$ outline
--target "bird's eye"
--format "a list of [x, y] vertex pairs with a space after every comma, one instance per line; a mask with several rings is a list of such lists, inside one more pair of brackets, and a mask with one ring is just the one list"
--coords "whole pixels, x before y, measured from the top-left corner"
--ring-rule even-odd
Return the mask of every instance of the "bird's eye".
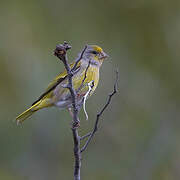
[[97, 55], [99, 53], [96, 51], [92, 51], [92, 55], [93, 54]]

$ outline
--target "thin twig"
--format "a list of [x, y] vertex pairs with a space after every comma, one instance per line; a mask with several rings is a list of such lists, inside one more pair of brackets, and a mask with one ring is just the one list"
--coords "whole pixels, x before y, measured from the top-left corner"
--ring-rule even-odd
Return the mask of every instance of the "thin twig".
[[93, 132], [90, 132], [85, 135], [81, 137], [80, 136], [80, 140], [83, 140], [90, 136], [92, 133]]
[[115, 80], [113, 92], [110, 94], [109, 93], [108, 99], [106, 103], [101, 110], [96, 116], [96, 119], [94, 127], [92, 131], [93, 132], [88, 133], [87, 135], [83, 136], [83, 139], [87, 137], [89, 137], [86, 142], [85, 144], [81, 149], [81, 153], [86, 150], [88, 146], [94, 135], [98, 129], [98, 126], [99, 120], [101, 116], [110, 103], [113, 96], [113, 95], [117, 93], [117, 89], [118, 75], [118, 71], [116, 71], [116, 80]]
[[84, 77], [79, 88], [78, 87], [77, 93], [83, 88], [85, 80], [86, 80], [87, 76], [87, 72], [89, 68], [91, 60], [90, 59], [86, 68]]
[[83, 57], [83, 53], [84, 55], [86, 48], [87, 50], [87, 46], [86, 44], [83, 50], [78, 58], [75, 63], [71, 70], [74, 71], [76, 68], [79, 62]]

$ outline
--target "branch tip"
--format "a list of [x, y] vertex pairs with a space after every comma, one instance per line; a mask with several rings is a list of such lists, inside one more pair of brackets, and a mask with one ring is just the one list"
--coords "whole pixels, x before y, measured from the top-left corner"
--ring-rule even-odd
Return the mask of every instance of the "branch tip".
[[106, 109], [110, 103], [113, 96], [114, 95], [117, 93], [117, 88], [118, 76], [118, 72], [116, 69], [116, 76], [114, 84], [113, 92], [109, 94], [107, 101], [103, 107], [102, 107], [101, 111], [98, 112], [96, 116], [96, 119], [93, 130], [89, 133], [88, 132], [88, 136], [85, 135], [85, 137], [89, 137], [88, 138], [84, 145], [81, 149], [81, 153], [85, 151], [87, 148], [94, 135], [98, 130], [98, 126], [99, 120], [101, 116]]

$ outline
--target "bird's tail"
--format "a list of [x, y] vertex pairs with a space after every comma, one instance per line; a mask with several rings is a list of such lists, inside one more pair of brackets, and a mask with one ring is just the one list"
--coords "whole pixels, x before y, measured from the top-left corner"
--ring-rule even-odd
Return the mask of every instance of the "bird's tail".
[[35, 112], [41, 108], [38, 108], [38, 107], [41, 102], [42, 101], [38, 101], [37, 103], [33, 105], [28, 109], [22, 113], [18, 116], [17, 115], [16, 120], [17, 124], [20, 124], [21, 123], [29, 117]]

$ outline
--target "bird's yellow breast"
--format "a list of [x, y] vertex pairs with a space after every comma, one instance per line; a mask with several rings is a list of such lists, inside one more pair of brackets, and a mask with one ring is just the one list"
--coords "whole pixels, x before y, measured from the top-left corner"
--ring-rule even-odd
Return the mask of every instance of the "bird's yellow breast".
[[[90, 63], [88, 70], [86, 70], [88, 64], [85, 62], [84, 64], [82, 63], [79, 71], [73, 75], [72, 80], [74, 89], [75, 89], [78, 95], [78, 97], [83, 97], [87, 92], [89, 88], [87, 85], [88, 82], [94, 81], [94, 85], [91, 91], [90, 95], [92, 95], [98, 84], [99, 80], [99, 67], [94, 65], [91, 65]], [[56, 103], [56, 104], [60, 102], [60, 103], [65, 102], [68, 98], [69, 100], [70, 93], [68, 89], [67, 88], [63, 88], [62, 86], [64, 83], [64, 85], [68, 83], [68, 79], [67, 78], [55, 88], [51, 94], [50, 92], [46, 98], [50, 98], [52, 103]], [[86, 77], [84, 81], [84, 79], [86, 73]], [[71, 103], [71, 101], [70, 101], [66, 103]], [[84, 82], [82, 86], [82, 84], [83, 80]]]
[[[94, 86], [92, 90], [92, 94], [93, 93], [97, 86], [99, 81], [99, 68], [97, 66], [91, 65], [90, 65], [86, 73], [86, 77], [83, 84], [84, 84], [84, 86], [80, 92], [81, 93], [83, 94], [87, 92], [88, 90], [87, 82], [88, 83], [92, 81], [94, 81]], [[85, 73], [86, 69], [84, 69], [81, 73], [80, 71], [80, 76], [77, 74], [73, 79], [74, 88], [77, 90], [81, 85], [85, 76]]]

